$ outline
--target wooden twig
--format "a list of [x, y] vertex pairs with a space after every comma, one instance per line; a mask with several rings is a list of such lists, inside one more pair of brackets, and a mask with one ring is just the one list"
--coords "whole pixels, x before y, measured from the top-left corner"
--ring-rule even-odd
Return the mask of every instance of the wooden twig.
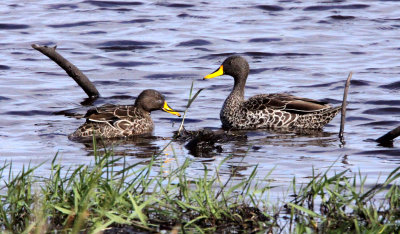
[[56, 46], [52, 47], [42, 46], [36, 44], [32, 44], [31, 46], [48, 57], [56, 63], [62, 68], [64, 69], [69, 76], [75, 80], [78, 85], [82, 88], [89, 97], [90, 98], [96, 98], [100, 96], [99, 92], [98, 91], [94, 85], [76, 66], [71, 63], [57, 52], [56, 51]]
[[346, 113], [347, 99], [348, 90], [350, 85], [350, 81], [352, 76], [352, 72], [350, 72], [347, 79], [345, 86], [343, 97], [342, 105], [341, 116], [341, 123], [340, 127], [339, 138], [340, 138], [342, 142], [344, 142], [343, 139], [344, 129]]
[[390, 131], [384, 135], [380, 137], [377, 140], [376, 138], [376, 142], [383, 144], [383, 143], [387, 143], [391, 141], [397, 137], [400, 136], [400, 126], [399, 126], [394, 129]]

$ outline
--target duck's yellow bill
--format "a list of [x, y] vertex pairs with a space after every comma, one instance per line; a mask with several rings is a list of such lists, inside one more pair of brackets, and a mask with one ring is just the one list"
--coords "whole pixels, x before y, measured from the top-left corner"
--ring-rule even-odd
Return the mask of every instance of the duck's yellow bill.
[[166, 101], [164, 101], [164, 105], [162, 109], [164, 111], [171, 114], [176, 115], [180, 117], [181, 117], [181, 114], [180, 113], [175, 111], [171, 108], [169, 107]]
[[223, 65], [221, 65], [216, 71], [204, 77], [203, 79], [209, 79], [214, 78], [220, 76], [224, 74], [223, 67]]

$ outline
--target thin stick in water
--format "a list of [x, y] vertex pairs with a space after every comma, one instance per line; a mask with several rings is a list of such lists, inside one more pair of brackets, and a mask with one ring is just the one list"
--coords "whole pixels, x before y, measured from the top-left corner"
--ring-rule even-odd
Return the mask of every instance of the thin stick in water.
[[64, 69], [69, 76], [75, 80], [78, 85], [82, 88], [89, 97], [90, 98], [96, 98], [100, 96], [99, 92], [98, 91], [94, 85], [76, 66], [71, 63], [57, 52], [56, 51], [56, 46], [52, 47], [42, 46], [36, 44], [32, 44], [31, 46], [48, 57], [56, 63], [62, 68]]
[[352, 72], [350, 72], [347, 79], [345, 86], [343, 97], [342, 105], [341, 116], [341, 122], [339, 136], [340, 139], [343, 140], [344, 129], [346, 113], [347, 99], [348, 90], [350, 85], [350, 81], [352, 76]]

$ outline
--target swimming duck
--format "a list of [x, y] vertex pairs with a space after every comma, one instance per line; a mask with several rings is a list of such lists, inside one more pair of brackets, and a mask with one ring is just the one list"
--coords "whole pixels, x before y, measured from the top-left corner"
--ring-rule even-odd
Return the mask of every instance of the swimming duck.
[[136, 100], [134, 105], [116, 105], [108, 104], [89, 110], [84, 117], [86, 118], [86, 122], [68, 137], [71, 139], [76, 139], [93, 136], [93, 135], [104, 138], [113, 138], [134, 136], [152, 132], [154, 127], [150, 114], [153, 110], [161, 110], [179, 116], [181, 115], [169, 107], [162, 94], [155, 90], [149, 89], [142, 91]]
[[295, 128], [320, 129], [335, 117], [341, 109], [341, 107], [333, 107], [327, 103], [311, 99], [298, 97], [287, 94], [262, 94], [254, 96], [244, 101], [244, 91], [246, 82], [249, 72], [249, 64], [242, 56], [232, 56], [227, 58], [219, 68], [214, 72], [204, 77], [204, 79], [209, 79], [223, 75], [231, 75], [234, 79], [234, 86], [230, 94], [225, 101], [220, 113], [220, 117], [223, 129], [250, 129], [273, 128]]

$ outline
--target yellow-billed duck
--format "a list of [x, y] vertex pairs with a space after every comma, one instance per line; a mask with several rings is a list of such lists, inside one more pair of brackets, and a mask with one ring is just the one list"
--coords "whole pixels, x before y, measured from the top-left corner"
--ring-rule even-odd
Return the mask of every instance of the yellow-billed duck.
[[249, 64], [242, 56], [232, 56], [227, 58], [219, 68], [214, 72], [204, 77], [204, 79], [209, 79], [223, 75], [231, 75], [234, 79], [234, 86], [230, 94], [225, 101], [220, 113], [220, 117], [223, 129], [250, 129], [273, 128], [297, 128], [320, 129], [335, 117], [341, 109], [341, 107], [334, 107], [324, 102], [280, 93], [274, 94], [262, 94], [254, 96], [244, 101], [244, 91], [246, 82], [249, 72]]
[[141, 92], [137, 98], [134, 105], [114, 105], [108, 104], [89, 110], [84, 117], [86, 118], [86, 122], [68, 137], [71, 139], [76, 139], [90, 137], [94, 135], [103, 138], [111, 138], [126, 137], [150, 133], [153, 131], [154, 125], [151, 117], [150, 112], [157, 110], [161, 110], [179, 116], [181, 115], [169, 107], [162, 94], [155, 90], [148, 89]]

